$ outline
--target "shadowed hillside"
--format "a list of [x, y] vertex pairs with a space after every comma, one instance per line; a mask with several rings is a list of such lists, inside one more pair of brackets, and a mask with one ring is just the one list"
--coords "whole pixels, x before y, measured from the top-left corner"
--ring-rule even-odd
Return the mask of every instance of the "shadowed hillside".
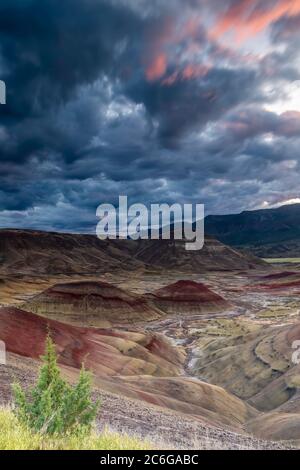
[[0, 232], [0, 271], [6, 273], [33, 274], [33, 275], [42, 274], [88, 274], [101, 273], [108, 270], [121, 269], [125, 265], [127, 270], [139, 268], [138, 267], [144, 263], [140, 263], [125, 252], [120, 250], [112, 243], [100, 240], [94, 235], [69, 234], [24, 230], [10, 230], [2, 229]]
[[211, 215], [206, 217], [205, 222], [205, 227], [206, 233], [217, 238], [228, 245], [249, 250], [254, 254], [261, 257], [300, 257], [300, 204], [282, 206], [275, 209], [270, 209], [249, 211], [245, 211], [239, 214], [225, 215]]
[[172, 240], [118, 240], [100, 241], [95, 235], [66, 234], [23, 230], [9, 230], [1, 229], [0, 234], [0, 272], [6, 274], [47, 275], [62, 274], [73, 275], [77, 273], [82, 274], [91, 274], [109, 272], [119, 270], [131, 270], [153, 268], [176, 270], [187, 272], [201, 272], [205, 270], [242, 270], [260, 267], [265, 264], [260, 260], [232, 249], [210, 238], [206, 240], [203, 249], [195, 252], [185, 250], [185, 242]]
[[135, 259], [142, 261], [147, 264], [165, 269], [175, 269], [179, 271], [194, 272], [232, 270], [244, 270], [258, 268], [266, 265], [262, 260], [248, 254], [242, 253], [225, 245], [210, 237], [205, 239], [204, 247], [198, 251], [187, 251], [185, 248], [185, 241], [177, 240], [139, 240], [138, 247], [135, 253]]

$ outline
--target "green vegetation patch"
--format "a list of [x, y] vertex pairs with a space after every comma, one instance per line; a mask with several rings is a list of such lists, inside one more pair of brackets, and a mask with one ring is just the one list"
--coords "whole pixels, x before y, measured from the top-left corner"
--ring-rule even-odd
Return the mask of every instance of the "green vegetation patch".
[[288, 309], [283, 309], [269, 308], [271, 309], [266, 309], [259, 312], [258, 312], [256, 316], [259, 318], [282, 318], [290, 315], [291, 313], [292, 312]]
[[300, 264], [300, 258], [262, 258], [263, 260], [264, 261], [271, 264], [283, 264], [287, 263], [296, 264]]
[[251, 322], [239, 319], [215, 319], [210, 321], [202, 328], [197, 330], [197, 334], [200, 336], [230, 337], [236, 337], [245, 336], [249, 334], [260, 330], [261, 326]]

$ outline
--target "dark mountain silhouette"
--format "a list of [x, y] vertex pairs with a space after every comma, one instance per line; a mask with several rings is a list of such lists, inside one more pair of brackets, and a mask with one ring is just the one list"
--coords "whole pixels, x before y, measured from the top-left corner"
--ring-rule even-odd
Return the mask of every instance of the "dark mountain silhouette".
[[254, 254], [261, 257], [300, 257], [300, 204], [282, 206], [275, 209], [267, 209], [251, 211], [245, 211], [239, 214], [225, 215], [210, 215], [205, 218], [205, 233], [215, 237], [226, 244], [238, 248], [249, 250]]

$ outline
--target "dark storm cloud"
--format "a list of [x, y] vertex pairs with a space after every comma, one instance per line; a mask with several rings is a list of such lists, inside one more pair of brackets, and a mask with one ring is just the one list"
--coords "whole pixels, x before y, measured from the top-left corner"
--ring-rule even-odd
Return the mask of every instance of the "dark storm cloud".
[[[274, 113], [262, 107], [287, 94], [286, 85], [299, 78], [297, 38], [298, 12], [291, 13], [291, 0], [276, 2], [281, 9], [274, 9], [275, 1], [228, 0], [224, 2], [200, 0], [149, 1], [143, 0], [2, 0], [0, 4], [0, 78], [7, 82], [7, 105], [0, 110], [0, 224], [71, 230], [92, 230], [95, 224], [95, 209], [100, 202], [115, 202], [119, 194], [128, 194], [132, 202], [205, 202], [210, 210], [217, 212], [253, 207], [265, 198], [275, 197], [285, 188], [292, 192], [298, 181], [298, 150], [300, 143], [300, 114], [294, 111]], [[256, 41], [255, 34], [268, 34], [272, 41], [264, 52], [244, 52], [243, 39]], [[229, 33], [235, 40], [223, 40]]]
[[140, 34], [138, 18], [127, 9], [102, 0], [98, 1], [86, 0], [42, 0], [2, 0], [0, 6], [0, 35], [1, 53], [9, 86], [8, 93], [13, 115], [18, 112], [18, 116], [28, 116], [67, 99], [78, 85], [91, 83], [98, 78], [101, 72], [111, 72], [122, 52], [122, 41], [126, 39], [131, 30], [132, 36]]
[[200, 128], [208, 122], [218, 119], [231, 108], [243, 101], [247, 102], [257, 92], [253, 84], [256, 78], [254, 71], [216, 69], [210, 71], [205, 78], [200, 81], [194, 80], [188, 80], [163, 86], [159, 83], [140, 82], [127, 91], [128, 95], [137, 102], [142, 102], [151, 116], [159, 122], [159, 136], [167, 146], [176, 144], [184, 133], [196, 127]]
[[253, 137], [259, 135], [271, 133], [275, 135], [289, 138], [290, 137], [300, 137], [300, 112], [292, 111], [285, 112], [280, 115], [257, 108], [245, 108], [241, 111], [227, 116], [226, 120], [222, 124], [225, 133], [224, 138], [231, 136], [234, 139], [244, 139]]
[[[34, 152], [46, 148], [65, 151], [66, 156], [74, 151], [73, 139], [77, 140], [76, 134], [71, 136], [55, 123], [55, 115], [72, 97], [79, 87], [92, 83], [105, 73], [109, 75], [127, 73], [122, 67], [122, 56], [125, 52], [128, 35], [140, 35], [140, 20], [129, 10], [105, 1], [79, 0], [45, 0], [41, 2], [37, 0], [12, 1], [3, 0], [0, 5], [0, 50], [4, 73], [2, 74], [7, 83], [8, 96], [6, 109], [1, 109], [2, 118], [11, 131], [10, 142], [1, 148], [3, 158], [23, 159]], [[78, 114], [77, 121], [83, 120], [88, 115], [82, 108], [82, 118]]]

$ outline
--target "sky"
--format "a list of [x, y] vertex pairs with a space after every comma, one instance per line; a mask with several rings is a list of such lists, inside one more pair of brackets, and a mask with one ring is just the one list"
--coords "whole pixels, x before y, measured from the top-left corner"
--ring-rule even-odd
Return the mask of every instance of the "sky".
[[223, 214], [270, 207], [300, 200], [299, 176], [300, 172], [300, 0], [107, 0], [0, 0], [0, 79], [6, 82], [6, 105], [0, 105], [0, 226], [78, 232], [93, 232], [97, 224], [96, 209], [102, 203], [117, 203], [119, 195], [128, 195], [130, 203], [204, 203], [206, 213]]

